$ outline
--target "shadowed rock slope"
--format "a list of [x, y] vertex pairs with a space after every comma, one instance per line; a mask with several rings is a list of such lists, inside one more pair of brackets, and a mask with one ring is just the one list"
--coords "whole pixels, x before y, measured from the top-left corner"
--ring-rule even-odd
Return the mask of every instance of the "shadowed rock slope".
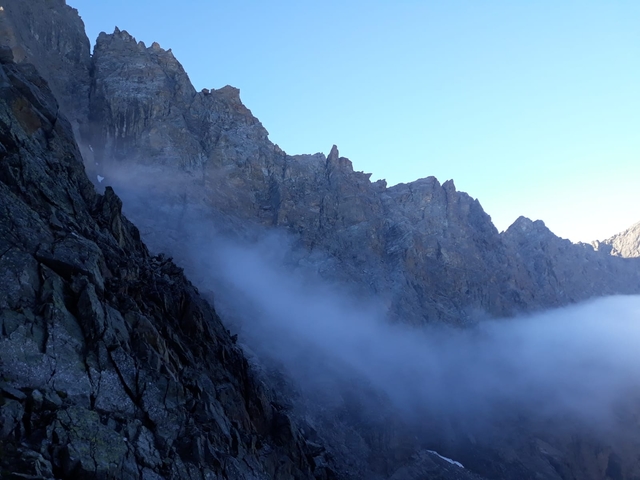
[[84, 30], [84, 25], [75, 8], [66, 5], [65, 0], [30, 1], [18, 0], [2, 1], [2, 9], [0, 13], [0, 44], [9, 47], [17, 63], [31, 63], [37, 66], [39, 72], [47, 81], [68, 120], [72, 122], [76, 135], [79, 131], [80, 122], [88, 116], [88, 96], [90, 84], [90, 44]]
[[139, 237], [138, 231], [121, 213], [121, 202], [111, 189], [98, 196], [87, 178], [68, 122], [61, 116], [50, 90], [31, 65], [7, 63], [10, 55], [4, 50], [0, 76], [0, 468], [3, 478], [108, 478], [131, 479], [190, 478], [333, 478], [320, 445], [308, 443], [281, 407], [272, 402], [268, 391], [255, 376], [216, 314], [170, 259], [151, 256]]

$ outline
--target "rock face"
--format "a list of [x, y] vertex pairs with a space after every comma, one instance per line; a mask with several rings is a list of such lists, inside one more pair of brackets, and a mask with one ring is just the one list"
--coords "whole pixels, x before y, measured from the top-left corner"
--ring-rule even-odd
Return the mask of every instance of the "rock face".
[[608, 252], [612, 255], [627, 258], [635, 258], [640, 257], [640, 223], [637, 223], [628, 229], [601, 242], [596, 241], [592, 244], [596, 249]]
[[[367, 174], [353, 170], [352, 164], [333, 147], [328, 156], [322, 154], [290, 156], [269, 141], [267, 131], [242, 103], [237, 89], [230, 87], [196, 92], [183, 68], [171, 53], [154, 44], [148, 47], [123, 30], [100, 35], [91, 59], [78, 15], [63, 3], [13, 1], [5, 13], [5, 24], [23, 25], [28, 17], [30, 27], [13, 36], [48, 53], [28, 56], [44, 74], [74, 123], [85, 126], [78, 136], [90, 178], [104, 178], [118, 188], [118, 173], [130, 178], [141, 172], [134, 185], [165, 198], [172, 196], [189, 207], [285, 229], [294, 235], [312, 255], [318, 252], [333, 259], [332, 267], [323, 272], [326, 276], [352, 282], [385, 302], [391, 316], [413, 324], [441, 321], [460, 325], [484, 316], [509, 316], [519, 312], [562, 305], [605, 294], [640, 292], [640, 264], [615, 258], [604, 251], [563, 241], [536, 223], [521, 218], [505, 233], [499, 234], [477, 200], [457, 191], [452, 181], [441, 184], [432, 177], [388, 188], [384, 181], [371, 183]], [[64, 41], [41, 45], [34, 36], [51, 27], [49, 17], [67, 20], [68, 25], [57, 30]], [[158, 211], [134, 217], [136, 222], [152, 230]], [[75, 66], [67, 70], [53, 67], [58, 56]], [[79, 36], [76, 48], [59, 48]], [[78, 94], [68, 98], [63, 86]], [[56, 15], [46, 13], [53, 7]]]
[[[101, 34], [96, 42], [94, 67], [95, 73], [91, 99], [91, 118], [95, 131], [92, 137], [95, 149], [104, 156], [121, 160], [134, 151], [133, 145], [147, 153], [145, 159], [134, 157], [134, 159], [155, 163], [160, 162], [189, 168], [202, 164], [204, 159], [200, 158], [200, 145], [197, 139], [188, 132], [188, 120], [184, 113], [189, 111], [180, 109], [176, 105], [189, 105], [195, 95], [195, 91], [183, 69], [170, 52], [163, 51], [156, 43], [148, 48], [141, 42], [136, 42], [128, 33], [117, 30], [111, 35]], [[113, 95], [126, 90], [127, 95]], [[105, 55], [104, 51], [109, 51], [111, 55]]]
[[626, 259], [611, 255], [604, 249], [595, 250], [592, 245], [583, 243], [573, 244], [568, 240], [557, 237], [540, 221], [533, 222], [521, 216], [502, 236], [510, 252], [510, 256], [514, 257], [523, 264], [528, 277], [527, 281], [533, 282], [526, 287], [531, 296], [531, 302], [549, 306], [559, 306], [598, 296], [621, 294], [638, 294], [638, 260]]
[[[155, 187], [158, 192], [174, 191], [174, 196], [182, 196], [185, 205], [288, 230], [312, 253], [317, 251], [334, 259], [334, 267], [324, 274], [363, 286], [367, 292], [385, 300], [392, 317], [416, 324], [441, 321], [461, 325], [483, 316], [508, 316], [524, 311], [563, 305], [599, 295], [640, 292], [640, 263], [615, 258], [586, 244], [574, 245], [555, 236], [540, 223], [521, 218], [506, 232], [500, 235], [478, 201], [457, 190], [451, 180], [441, 185], [433, 176], [388, 188], [384, 181], [371, 183], [367, 174], [353, 170], [352, 164], [333, 147], [328, 156], [322, 154], [290, 156], [269, 141], [266, 130], [240, 101], [237, 90], [230, 87], [196, 93], [187, 76], [172, 54], [155, 45], [148, 48], [126, 33], [118, 30], [112, 35], [100, 34], [93, 59], [95, 77], [90, 100], [92, 143], [102, 169], [100, 174], [118, 186], [117, 171], [132, 175], [140, 166], [163, 165], [165, 186]], [[134, 219], [153, 230], [153, 215]], [[140, 177], [155, 176], [153, 183], [162, 182], [152, 170], [143, 170]]]
[[[165, 207], [193, 209], [226, 221], [233, 234], [244, 223], [285, 230], [298, 242], [302, 258], [328, 278], [342, 280], [383, 301], [393, 319], [418, 325], [441, 322], [463, 326], [485, 316], [502, 316], [571, 303], [599, 295], [640, 292], [640, 260], [612, 256], [607, 249], [573, 244], [552, 234], [542, 223], [521, 218], [500, 234], [477, 200], [432, 177], [388, 188], [384, 181], [373, 183], [333, 146], [329, 154], [290, 156], [269, 141], [267, 131], [242, 103], [233, 86], [196, 92], [178, 61], [155, 43], [148, 47], [121, 30], [99, 36], [93, 58], [78, 14], [61, 0], [7, 0], [0, 15], [2, 74], [0, 111], [0, 391], [0, 466], [10, 474], [46, 478], [350, 478], [335, 465], [312, 429], [285, 408], [253, 372], [216, 314], [168, 258], [150, 255], [134, 226], [121, 214], [122, 203], [111, 188], [98, 196], [85, 175], [67, 118], [79, 143], [89, 176], [125, 189], [129, 184], [156, 203], [134, 219], [152, 233]], [[620, 460], [611, 449], [592, 440], [520, 437], [515, 427], [490, 449], [470, 441], [450, 454], [490, 478], [633, 478], [633, 453]], [[365, 435], [357, 431], [385, 478], [478, 478], [424, 449], [398, 447], [400, 436], [383, 429]], [[369, 479], [361, 457], [349, 476]], [[174, 238], [180, 241], [180, 225], [175, 226]], [[162, 247], [164, 238], [148, 237]]]
[[[333, 148], [327, 158], [323, 154], [288, 156], [268, 140], [267, 131], [240, 101], [238, 90], [231, 87], [196, 92], [184, 70], [172, 53], [155, 44], [148, 47], [117, 28], [113, 35], [100, 34], [92, 59], [89, 55], [89, 44], [76, 11], [62, 2], [10, 0], [0, 14], [0, 36], [17, 61], [34, 62], [59, 100], [64, 114], [83, 131], [75, 130], [84, 153], [90, 175], [108, 176], [114, 164], [162, 166], [178, 170], [168, 176], [183, 175], [192, 200], [217, 211], [274, 226], [284, 227], [298, 236], [310, 250], [323, 251], [336, 259], [345, 278], [367, 284], [374, 294], [385, 297], [392, 314], [415, 323], [438, 320], [458, 323], [478, 313], [503, 316], [531, 309], [559, 305], [609, 293], [630, 293], [640, 291], [640, 280], [628, 263], [614, 261], [606, 251], [591, 252], [587, 246], [564, 243], [549, 233], [547, 241], [564, 248], [539, 248], [535, 254], [530, 250], [532, 233], [520, 220], [501, 237], [477, 201], [456, 190], [451, 181], [441, 185], [432, 177], [389, 188], [382, 182], [370, 183], [366, 174], [354, 172], [350, 161]], [[580, 267], [559, 258], [559, 254], [579, 259]]]
[[31, 63], [37, 66], [40, 73], [48, 82], [51, 89], [60, 103], [63, 112], [72, 123], [76, 133], [88, 115], [88, 107], [90, 80], [90, 44], [84, 30], [84, 25], [75, 9], [66, 5], [65, 0], [35, 1], [8, 0], [3, 2], [0, 14], [0, 45], [9, 47], [16, 63]]
[[156, 479], [161, 478], [333, 478], [321, 447], [306, 440], [282, 407], [272, 402], [269, 391], [261, 384], [216, 314], [168, 257], [149, 255], [136, 229], [121, 213], [122, 203], [110, 188], [98, 196], [87, 178], [69, 123], [60, 115], [53, 94], [31, 64], [3, 63], [0, 67], [0, 355], [0, 466], [3, 478], [86, 478]]

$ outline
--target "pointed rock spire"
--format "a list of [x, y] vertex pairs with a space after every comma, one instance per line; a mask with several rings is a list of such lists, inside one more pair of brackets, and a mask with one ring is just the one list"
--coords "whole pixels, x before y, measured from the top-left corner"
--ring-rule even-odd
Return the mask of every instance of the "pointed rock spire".
[[339, 158], [339, 154], [338, 147], [334, 144], [332, 147], [330, 152], [327, 158], [327, 162], [332, 163], [336, 163]]

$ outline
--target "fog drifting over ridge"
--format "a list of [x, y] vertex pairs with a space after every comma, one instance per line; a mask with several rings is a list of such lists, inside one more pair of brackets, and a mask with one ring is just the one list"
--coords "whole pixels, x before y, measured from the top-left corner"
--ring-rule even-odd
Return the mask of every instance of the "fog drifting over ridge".
[[300, 254], [294, 250], [295, 239], [280, 231], [248, 227], [244, 236], [237, 227], [221, 228], [225, 221], [208, 214], [202, 204], [189, 204], [185, 195], [178, 201], [166, 201], [167, 189], [158, 183], [154, 192], [148, 191], [138, 182], [117, 178], [116, 192], [123, 198], [126, 214], [141, 227], [144, 239], [153, 249], [174, 255], [192, 280], [203, 291], [212, 291], [222, 320], [240, 335], [239, 342], [256, 361], [278, 364], [308, 394], [319, 401], [340, 403], [343, 387], [356, 379], [386, 398], [396, 412], [415, 423], [427, 416], [452, 419], [473, 431], [514, 412], [533, 420], [553, 421], [558, 418], [591, 426], [611, 426], [622, 403], [640, 395], [640, 348], [640, 296], [620, 296], [597, 299], [585, 303], [511, 319], [485, 320], [466, 330], [434, 326], [417, 329], [385, 316], [385, 306], [376, 299], [352, 295], [352, 286], [328, 281], [315, 272], [313, 261], [300, 267]]
[[394, 406], [409, 416], [429, 410], [465, 421], [489, 420], [511, 408], [544, 419], [567, 417], [592, 424], [610, 420], [618, 403], [640, 388], [637, 373], [640, 368], [640, 296], [602, 298], [577, 305], [513, 319], [484, 321], [470, 330], [430, 327], [418, 329], [387, 321], [373, 303], [352, 300], [340, 292], [339, 287], [325, 284], [322, 280], [305, 278], [276, 263], [269, 255], [275, 241], [250, 246], [220, 242], [201, 266], [216, 272], [216, 281], [224, 290], [223, 304], [240, 318], [250, 345], [257, 341], [257, 348], [276, 358], [301, 382], [313, 382], [314, 376], [323, 377], [324, 371], [310, 371], [305, 362], [311, 355], [319, 355], [333, 372], [339, 372], [342, 367], [355, 372], [390, 399]]

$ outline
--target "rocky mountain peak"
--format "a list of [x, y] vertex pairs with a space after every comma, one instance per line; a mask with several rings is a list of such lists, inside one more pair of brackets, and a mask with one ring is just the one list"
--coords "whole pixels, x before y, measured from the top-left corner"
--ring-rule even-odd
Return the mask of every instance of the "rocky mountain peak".
[[519, 233], [526, 235], [541, 235], [548, 236], [553, 234], [546, 226], [542, 220], [537, 220], [533, 221], [525, 216], [519, 216], [507, 230], [511, 234]]
[[116, 26], [112, 34], [108, 34], [104, 32], [100, 33], [96, 42], [96, 46], [100, 42], [100, 47], [106, 49], [113, 49], [113, 50], [129, 48], [133, 50], [145, 51], [148, 53], [163, 56], [168, 60], [174, 60], [174, 66], [181, 68], [181, 65], [176, 61], [171, 49], [166, 50], [160, 47], [159, 43], [153, 42], [151, 46], [147, 48], [143, 41], [137, 41], [135, 37], [125, 30], [121, 30]]
[[[229, 86], [196, 92], [180, 63], [156, 42], [149, 47], [121, 29], [99, 36], [92, 58], [77, 13], [58, 0], [10, 0], [0, 19], [2, 69], [0, 73], [0, 205], [0, 279], [8, 279], [0, 291], [0, 409], [3, 423], [0, 461], [23, 477], [37, 473], [20, 459], [38, 459], [48, 477], [156, 478], [331, 478], [333, 473], [313, 428], [302, 428], [251, 372], [250, 365], [212, 308], [185, 277], [178, 263], [188, 269], [194, 262], [181, 242], [190, 234], [182, 220], [192, 214], [211, 219], [235, 240], [247, 231], [282, 235], [296, 247], [287, 260], [315, 271], [324, 279], [381, 302], [380, 315], [416, 326], [447, 324], [462, 328], [488, 317], [503, 317], [577, 302], [597, 296], [640, 292], [639, 260], [621, 258], [558, 238], [541, 222], [522, 217], [500, 235], [477, 199], [457, 190], [454, 182], [428, 177], [388, 188], [383, 180], [373, 183], [333, 146], [328, 155], [289, 155], [270, 141], [266, 129], [241, 101], [239, 89]], [[467, 450], [470, 461], [491, 478], [535, 478], [544, 466], [549, 478], [605, 478], [585, 475], [575, 453], [583, 444], [559, 442], [541, 451], [525, 437], [517, 449], [481, 454], [475, 438]], [[358, 466], [373, 458], [381, 478], [475, 478], [475, 474], [444, 469], [407, 449], [388, 446], [398, 438], [386, 428], [354, 435], [371, 456], [358, 458]], [[76, 125], [75, 138], [83, 142], [85, 167], [93, 179], [113, 186], [98, 195], [84, 174], [78, 150], [62, 112]], [[582, 454], [606, 471], [613, 455], [587, 444]], [[177, 260], [151, 254], [121, 209], [127, 207], [154, 251], [166, 248]], [[409, 476], [402, 468], [394, 477], [390, 468], [419, 459], [427, 465]], [[348, 434], [342, 431], [331, 437], [338, 451], [346, 452]], [[138, 210], [123, 194], [132, 192], [145, 203]], [[114, 446], [92, 456], [94, 443]]]
[[449, 179], [442, 184], [443, 189], [448, 192], [456, 192], [456, 189], [455, 184], [453, 179]]
[[50, 89], [31, 64], [7, 62], [0, 64], [0, 299], [0, 469], [9, 478], [117, 478], [126, 480], [176, 478], [335, 479], [324, 448], [303, 437], [311, 429], [297, 425], [257, 376], [212, 307], [201, 296], [169, 257], [151, 255], [141, 240], [139, 231], [122, 214], [122, 203], [110, 186], [99, 196], [86, 175], [70, 124], [61, 116]]
[[335, 168], [343, 170], [346, 172], [353, 172], [353, 167], [352, 163], [348, 158], [340, 156], [337, 146], [333, 145], [328, 156], [326, 160], [327, 168], [330, 170]]
[[526, 217], [520, 216], [508, 229], [501, 234], [502, 238], [509, 244], [517, 245], [517, 248], [528, 251], [538, 248], [551, 248], [552, 245], [562, 249], [567, 248], [571, 248], [573, 245], [569, 240], [560, 238], [553, 234], [541, 219], [533, 221]]
[[[239, 90], [230, 86], [196, 92], [180, 63], [158, 45], [146, 47], [127, 32], [117, 29], [110, 35], [100, 34], [93, 57], [89, 112], [90, 133], [83, 139], [92, 146], [88, 169], [103, 169], [91, 175], [109, 178], [109, 163], [169, 168], [174, 188], [185, 188], [184, 198], [198, 198], [202, 208], [285, 229], [299, 237], [302, 244], [334, 256], [342, 267], [338, 275], [358, 282], [365, 264], [370, 274], [369, 289], [392, 292], [391, 310], [415, 319], [456, 321], [468, 310], [482, 310], [501, 317], [515, 310], [553, 305], [566, 300], [567, 289], [549, 290], [545, 300], [529, 300], [508, 278], [518, 276], [520, 286], [544, 282], [532, 261], [516, 260], [572, 252], [584, 259], [584, 248], [558, 238], [541, 223], [521, 218], [500, 236], [478, 200], [457, 189], [452, 179], [440, 184], [434, 176], [388, 188], [383, 180], [372, 185], [369, 174], [355, 171], [350, 160], [341, 156], [335, 144], [327, 155], [288, 155], [268, 140], [268, 132], [240, 99]], [[598, 274], [585, 291], [571, 298], [585, 298], [612, 282]], [[434, 284], [446, 300], [446, 308], [425, 307], [425, 297], [431, 297]], [[562, 259], [548, 258], [550, 265], [560, 265]], [[410, 290], [396, 289], [394, 285], [414, 285]], [[566, 279], [579, 289], [580, 278]], [[599, 261], [611, 262], [604, 252], [591, 252], [602, 254]]]
[[613, 255], [628, 258], [635, 258], [640, 257], [640, 221], [626, 230], [607, 239], [601, 242], [593, 242], [593, 246], [599, 250], [605, 250]]
[[245, 145], [257, 145], [271, 151], [275, 148], [267, 139], [268, 133], [241, 101], [239, 89], [229, 86], [196, 92], [186, 72], [169, 50], [164, 50], [156, 43], [147, 48], [127, 32], [116, 29], [112, 35], [102, 33], [97, 41], [92, 60], [95, 78], [90, 96], [91, 111], [89, 116], [92, 132], [87, 140], [95, 149], [98, 165], [126, 159], [134, 163], [149, 165], [154, 164], [168, 165], [191, 171], [201, 169], [207, 164], [217, 167], [228, 162], [229, 157], [237, 157], [236, 149], [229, 150], [228, 135], [235, 135], [235, 131], [224, 126], [230, 122], [243, 129], [238, 140]]
[[[153, 161], [162, 157], [162, 163], [172, 163], [184, 165], [197, 164], [201, 156], [199, 143], [186, 134], [189, 124], [180, 110], [188, 110], [196, 94], [187, 74], [171, 53], [153, 46], [147, 48], [127, 32], [116, 29], [113, 34], [101, 33], [96, 43], [92, 60], [95, 79], [91, 93], [91, 112], [89, 119], [92, 126], [92, 143], [98, 154], [98, 162], [103, 162], [108, 158], [122, 159], [128, 156], [144, 162]], [[120, 72], [116, 77], [112, 74], [116, 71]], [[157, 122], [159, 128], [152, 127]], [[104, 123], [105, 115], [109, 120]], [[142, 143], [135, 139], [144, 139]]]
[[334, 144], [331, 149], [329, 155], [327, 156], [327, 160], [328, 162], [332, 162], [334, 163], [338, 161], [339, 155], [338, 147]]

